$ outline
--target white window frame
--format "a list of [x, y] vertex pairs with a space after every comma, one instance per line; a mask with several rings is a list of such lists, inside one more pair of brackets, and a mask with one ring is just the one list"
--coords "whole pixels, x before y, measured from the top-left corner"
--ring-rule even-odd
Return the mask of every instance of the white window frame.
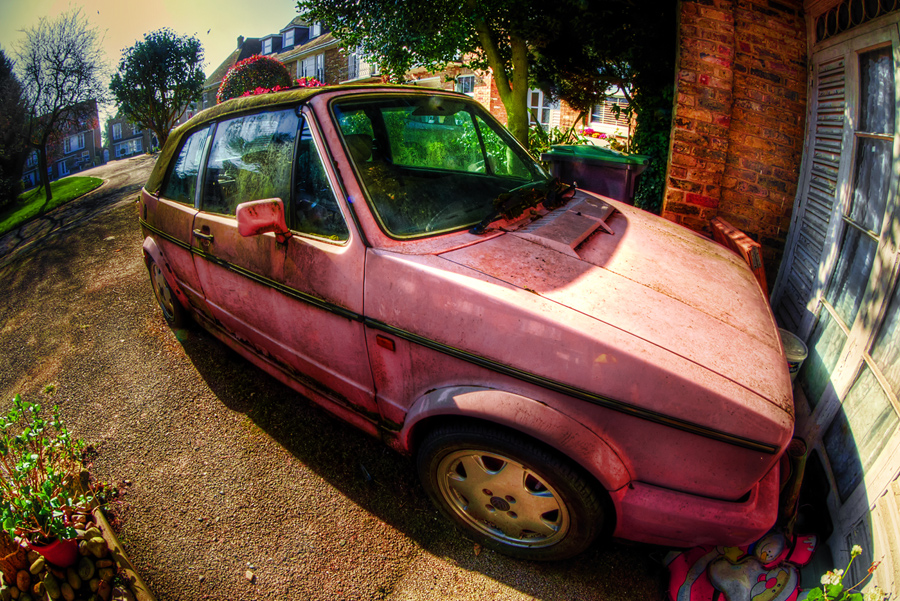
[[121, 139], [122, 135], [122, 130], [121, 123], [114, 123], [112, 130], [112, 139], [117, 140]]
[[58, 161], [58, 171], [59, 177], [63, 177], [70, 174], [66, 161]]
[[285, 31], [283, 35], [283, 47], [289, 47], [294, 45], [295, 33], [294, 29], [290, 29]]
[[64, 139], [64, 153], [67, 154], [81, 150], [84, 148], [84, 134], [83, 132], [70, 136]]
[[[476, 82], [475, 74], [467, 74], [458, 76], [457, 75], [455, 88], [457, 92], [465, 93], [470, 96], [474, 96], [474, 90]], [[466, 91], [467, 86], [470, 90]]]
[[[533, 126], [536, 122], [533, 114], [536, 112], [543, 127], [547, 128], [551, 127], [553, 120], [553, 111], [559, 109], [559, 103], [547, 100], [545, 95], [542, 90], [535, 88], [528, 90], [528, 104], [529, 126]], [[534, 104], [532, 100], [534, 92], [538, 94], [538, 104]], [[546, 124], [543, 119], [543, 111], [547, 110]]]
[[314, 78], [323, 83], [325, 82], [324, 63], [324, 52], [319, 54], [307, 56], [298, 62], [299, 77]]
[[321, 35], [322, 31], [321, 23], [317, 22], [314, 22], [309, 25], [309, 38], [312, 39]]
[[268, 38], [263, 40], [262, 45], [261, 54], [267, 55], [272, 53], [272, 38]]

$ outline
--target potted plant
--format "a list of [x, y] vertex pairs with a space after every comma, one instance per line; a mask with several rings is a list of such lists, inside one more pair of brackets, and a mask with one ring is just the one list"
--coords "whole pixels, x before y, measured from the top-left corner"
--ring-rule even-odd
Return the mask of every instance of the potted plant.
[[58, 407], [53, 408], [52, 417], [46, 420], [41, 416], [41, 405], [25, 402], [16, 394], [12, 409], [5, 415], [0, 414], [0, 525], [9, 536], [41, 554], [50, 562], [60, 567], [72, 565], [78, 557], [75, 525], [83, 524], [85, 517], [96, 504], [97, 497], [82, 467], [83, 440], [73, 440], [61, 421]]

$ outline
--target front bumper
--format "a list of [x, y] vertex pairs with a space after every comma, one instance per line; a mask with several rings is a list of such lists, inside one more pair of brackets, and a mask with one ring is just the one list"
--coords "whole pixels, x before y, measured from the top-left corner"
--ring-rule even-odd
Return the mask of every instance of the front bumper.
[[739, 546], [756, 541], [772, 528], [777, 518], [779, 491], [779, 461], [751, 490], [745, 501], [730, 502], [696, 496], [636, 482], [610, 494], [617, 511], [617, 523], [614, 536], [636, 541], [666, 546], [685, 547], [705, 545]]

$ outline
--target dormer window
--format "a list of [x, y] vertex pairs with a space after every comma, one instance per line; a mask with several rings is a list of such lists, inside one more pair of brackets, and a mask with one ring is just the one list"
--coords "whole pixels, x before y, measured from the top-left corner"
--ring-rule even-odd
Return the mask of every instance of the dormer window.
[[283, 46], [286, 47], [292, 46], [294, 43], [294, 31], [295, 30], [291, 29], [283, 33]]
[[267, 39], [263, 40], [262, 47], [262, 54], [267, 55], [272, 53], [272, 38]]
[[321, 23], [315, 22], [311, 24], [310, 23], [309, 34], [310, 39], [317, 37], [321, 34]]

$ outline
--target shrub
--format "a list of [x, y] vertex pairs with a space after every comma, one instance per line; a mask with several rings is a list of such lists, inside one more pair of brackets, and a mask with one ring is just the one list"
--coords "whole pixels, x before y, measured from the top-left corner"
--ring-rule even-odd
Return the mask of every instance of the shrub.
[[278, 87], [286, 88], [291, 86], [291, 77], [286, 67], [274, 58], [260, 55], [254, 55], [237, 63], [230, 69], [223, 80], [217, 93], [217, 102], [220, 103], [233, 98], [239, 97], [258, 88], [271, 89]]

